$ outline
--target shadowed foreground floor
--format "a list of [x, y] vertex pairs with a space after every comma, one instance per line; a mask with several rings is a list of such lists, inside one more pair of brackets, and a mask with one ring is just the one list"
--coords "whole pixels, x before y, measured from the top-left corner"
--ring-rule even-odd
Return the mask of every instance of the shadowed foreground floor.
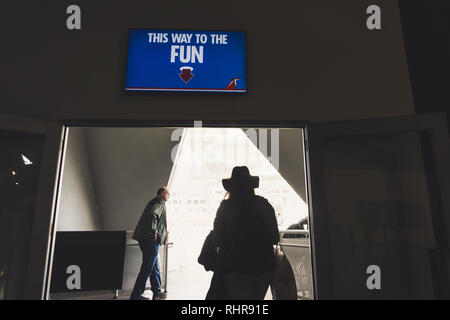
[[[168, 272], [167, 300], [204, 300], [213, 274], [212, 272], [206, 272], [202, 266], [198, 264], [195, 264], [174, 270]], [[114, 299], [114, 291], [93, 291], [91, 292], [65, 293], [54, 294], [50, 296], [52, 300], [64, 300], [68, 299], [83, 300], [109, 300]], [[130, 295], [130, 290], [120, 290], [118, 300], [128, 300]], [[152, 292], [148, 290], [144, 292], [144, 296], [150, 298], [152, 297]], [[265, 299], [272, 299], [269, 289]]]

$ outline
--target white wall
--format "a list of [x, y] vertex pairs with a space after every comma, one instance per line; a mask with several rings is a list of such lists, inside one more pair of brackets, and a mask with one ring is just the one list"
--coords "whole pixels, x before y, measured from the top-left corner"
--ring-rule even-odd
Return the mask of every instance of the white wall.
[[65, 161], [63, 170], [63, 177], [61, 187], [61, 196], [59, 204], [59, 210], [57, 218], [57, 231], [93, 231], [102, 229], [102, 222], [98, 207], [87, 146], [86, 144], [85, 129], [81, 128], [70, 128], [69, 131]]
[[167, 128], [86, 128], [87, 144], [92, 165], [93, 179], [97, 188], [97, 197], [104, 230], [134, 230], [143, 210], [149, 201], [156, 196], [157, 187], [167, 184], [172, 167], [171, 154], [172, 148], [178, 143], [170, 141], [173, 129]]
[[[92, 165], [93, 180], [97, 188], [97, 197], [103, 224], [103, 230], [125, 230], [134, 231], [140, 217], [146, 205], [156, 194], [158, 187], [167, 184], [173, 164], [171, 160], [172, 149], [179, 141], [171, 141], [172, 128], [94, 128], [85, 128], [87, 144]], [[127, 241], [123, 281], [123, 289], [132, 289], [141, 263], [141, 252], [137, 246], [129, 246], [136, 241]], [[129, 239], [132, 234], [127, 234]]]

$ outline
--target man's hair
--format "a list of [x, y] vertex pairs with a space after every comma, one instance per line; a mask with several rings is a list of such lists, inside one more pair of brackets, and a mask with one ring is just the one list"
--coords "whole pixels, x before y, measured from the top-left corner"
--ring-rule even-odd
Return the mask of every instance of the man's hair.
[[163, 186], [161, 187], [157, 190], [157, 196], [160, 196], [162, 193], [163, 192], [168, 189], [166, 188], [168, 187]]

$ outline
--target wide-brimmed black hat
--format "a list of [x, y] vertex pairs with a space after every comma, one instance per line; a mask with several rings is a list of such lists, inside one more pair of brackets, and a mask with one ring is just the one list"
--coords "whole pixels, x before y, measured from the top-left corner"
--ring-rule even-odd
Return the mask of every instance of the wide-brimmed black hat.
[[259, 188], [259, 176], [251, 176], [248, 167], [244, 166], [238, 166], [233, 168], [231, 178], [222, 180], [222, 184], [226, 191], [231, 192], [236, 185], [243, 186], [249, 186], [253, 188]]

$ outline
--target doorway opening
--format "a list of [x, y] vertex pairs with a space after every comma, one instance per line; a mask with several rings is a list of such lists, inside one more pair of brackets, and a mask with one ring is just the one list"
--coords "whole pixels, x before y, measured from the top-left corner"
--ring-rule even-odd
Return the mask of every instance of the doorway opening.
[[[59, 191], [59, 197], [55, 215], [56, 234], [79, 232], [76, 236], [96, 232], [100, 236], [106, 232], [126, 231], [126, 243], [123, 261], [122, 285], [117, 292], [108, 284], [95, 290], [82, 290], [85, 286], [81, 280], [81, 288], [52, 290], [58, 287], [50, 283], [48, 290], [50, 299], [108, 299], [114, 297], [127, 300], [141, 263], [141, 253], [135, 241], [131, 239], [132, 233], [146, 204], [153, 198], [159, 186], [167, 185], [172, 196], [167, 203], [167, 219], [169, 234], [169, 244], [160, 251], [160, 262], [164, 288], [168, 294], [167, 299], [186, 300], [201, 300], [205, 298], [213, 272], [207, 272], [197, 261], [204, 239], [212, 228], [217, 208], [226, 193], [222, 186], [222, 179], [230, 177], [233, 166], [245, 165], [250, 169], [250, 173], [260, 177], [260, 187], [255, 190], [257, 195], [265, 197], [274, 207], [281, 237], [280, 246], [289, 261], [294, 277], [298, 299], [313, 299], [311, 248], [309, 228], [307, 187], [305, 175], [304, 138], [302, 128], [227, 127], [223, 126], [206, 127], [92, 127], [68, 126]], [[273, 299], [272, 291], [268, 290], [266, 299]], [[48, 269], [52, 277], [57, 270]], [[59, 277], [54, 277], [51, 282], [60, 281]], [[58, 235], [53, 250], [58, 247]], [[81, 269], [81, 277], [88, 272]]]

